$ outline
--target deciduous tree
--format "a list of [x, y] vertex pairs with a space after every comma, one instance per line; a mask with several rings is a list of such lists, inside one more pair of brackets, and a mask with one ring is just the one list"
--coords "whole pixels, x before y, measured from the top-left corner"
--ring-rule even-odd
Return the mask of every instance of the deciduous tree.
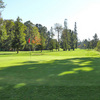
[[0, 47], [3, 51], [5, 48], [5, 42], [8, 37], [7, 35], [6, 26], [2, 18], [0, 20]]

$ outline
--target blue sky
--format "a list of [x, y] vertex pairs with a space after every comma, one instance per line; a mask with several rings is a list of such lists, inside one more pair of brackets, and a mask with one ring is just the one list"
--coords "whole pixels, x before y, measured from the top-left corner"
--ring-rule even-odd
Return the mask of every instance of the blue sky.
[[68, 28], [72, 29], [73, 31], [74, 27], [74, 23], [77, 22], [78, 39], [79, 38], [81, 40], [90, 38], [91, 40], [95, 33], [97, 33], [100, 39], [100, 5], [100, 0], [3, 0], [7, 5], [3, 12], [2, 13], [2, 17], [5, 19], [10, 19], [17, 20], [15, 19], [19, 16], [21, 19], [22, 17], [23, 22], [30, 20], [34, 24], [38, 23], [42, 24], [42, 25], [47, 27], [48, 29], [49, 30], [52, 25], [53, 28], [55, 23], [60, 23], [63, 27], [64, 19], [67, 19], [68, 21]]

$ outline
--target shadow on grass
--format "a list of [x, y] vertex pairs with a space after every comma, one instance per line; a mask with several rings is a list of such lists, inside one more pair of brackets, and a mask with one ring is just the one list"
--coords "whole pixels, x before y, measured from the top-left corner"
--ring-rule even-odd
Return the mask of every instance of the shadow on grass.
[[0, 53], [0, 55], [4, 56], [5, 55], [13, 55], [15, 53]]
[[54, 60], [42, 63], [37, 62], [33, 61], [23, 62], [22, 65], [17, 66], [9, 67], [5, 69], [0, 70], [0, 100], [67, 100], [65, 99], [72, 100], [99, 100], [100, 92], [99, 87], [100, 89], [100, 58], [94, 58], [96, 57], [92, 58], [73, 58], [61, 60]]

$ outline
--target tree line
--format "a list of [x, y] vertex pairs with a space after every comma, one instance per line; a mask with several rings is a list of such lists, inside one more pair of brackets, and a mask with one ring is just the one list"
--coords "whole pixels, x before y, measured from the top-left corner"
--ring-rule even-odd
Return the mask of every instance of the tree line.
[[[19, 50], [29, 51], [28, 50], [36, 51], [34, 50], [41, 50], [41, 53], [43, 49], [48, 50], [54, 51], [52, 50], [55, 49], [59, 51], [61, 47], [62, 48], [64, 52], [65, 51], [69, 50], [70, 52], [71, 48], [73, 50], [78, 47], [78, 48], [85, 49], [94, 49], [94, 48], [99, 51], [100, 51], [100, 42], [98, 38], [97, 34], [94, 35], [92, 40], [88, 39], [88, 40], [86, 39], [81, 42], [78, 42], [77, 31], [77, 25], [75, 21], [74, 30], [68, 29], [67, 23], [67, 19], [64, 20], [64, 27], [58, 23], [55, 24], [53, 28], [52, 26], [51, 28], [48, 32], [47, 27], [46, 27], [40, 24], [34, 24], [30, 21], [26, 21], [25, 23], [22, 23], [22, 19], [18, 17], [16, 20], [17, 21], [11, 20], [3, 20], [3, 18], [1, 18], [1, 12], [3, 11], [0, 11], [0, 51], [14, 51], [16, 50], [18, 54]], [[5, 8], [4, 2], [1, 0], [0, 1], [0, 10], [4, 8]], [[58, 36], [58, 39], [54, 39], [55, 34], [54, 30], [55, 30]]]
[[86, 39], [81, 42], [82, 41], [78, 42], [78, 48], [85, 49], [94, 49], [98, 51], [100, 51], [100, 41], [98, 37], [97, 33], [95, 33], [92, 40], [88, 39]]
[[[62, 48], [64, 51], [67, 50], [73, 49], [77, 48], [77, 35], [76, 24], [75, 22], [75, 27], [74, 31], [71, 30], [67, 28], [67, 22], [65, 19], [64, 23], [64, 27], [57, 23], [54, 26], [54, 28], [52, 26], [51, 28], [48, 32], [47, 27], [43, 26], [40, 24], [34, 24], [30, 21], [26, 21], [25, 23], [22, 23], [22, 19], [18, 17], [16, 20], [17, 21], [9, 20], [2, 20], [4, 19], [0, 18], [0, 50], [4, 51], [15, 50], [16, 50], [18, 54], [19, 50], [41, 50], [41, 53], [43, 49], [47, 50], [51, 50], [55, 49], [59, 51], [59, 48]], [[58, 40], [53, 38], [55, 34], [54, 35], [54, 30], [57, 32], [58, 36]], [[30, 38], [30, 43], [28, 42], [29, 40]]]

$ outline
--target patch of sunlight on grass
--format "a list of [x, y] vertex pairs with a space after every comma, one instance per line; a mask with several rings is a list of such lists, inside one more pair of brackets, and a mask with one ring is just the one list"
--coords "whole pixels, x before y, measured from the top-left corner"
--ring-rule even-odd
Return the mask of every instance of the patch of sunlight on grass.
[[74, 64], [75, 65], [79, 65], [80, 61], [81, 62], [83, 61], [78, 59], [76, 60], [71, 60]]
[[92, 61], [85, 61], [87, 62], [82, 62], [84, 63], [78, 65], [82, 66], [89, 65], [91, 62]]
[[0, 78], [0, 80], [1, 80], [5, 78]]
[[66, 71], [59, 74], [57, 75], [60, 76], [61, 76], [69, 74], [74, 74], [79, 72], [77, 71], [92, 71], [94, 69], [90, 67], [83, 67], [81, 68], [75, 68], [71, 71]]
[[83, 60], [78, 60], [80, 59], [76, 60], [71, 60], [72, 62], [77, 63], [81, 62]]
[[4, 89], [2, 88], [4, 87], [0, 87], [0, 90]]
[[32, 68], [27, 68], [30, 69], [36, 69], [36, 67], [30, 67]]
[[14, 88], [20, 88], [26, 85], [25, 83], [20, 83], [16, 85], [15, 84]]
[[[83, 61], [81, 60], [70, 60], [76, 65], [82, 66], [89, 65], [91, 62], [92, 61], [88, 61], [81, 63]], [[80, 62], [81, 64], [79, 64]]]
[[94, 69], [90, 67], [83, 67], [81, 68], [75, 68], [72, 70], [76, 71], [80, 71], [78, 70], [85, 71], [92, 71]]
[[51, 60], [42, 60], [38, 62], [39, 64], [44, 63], [42, 64], [49, 63], [53, 63], [54, 61], [50, 59]]
[[58, 75], [58, 76], [62, 76], [68, 74], [74, 74], [78, 72], [75, 71], [67, 71], [63, 72], [59, 74]]
[[49, 77], [51, 77], [55, 75], [56, 74], [50, 74]]
[[41, 82], [44, 80], [42, 79], [38, 79], [35, 81]]

